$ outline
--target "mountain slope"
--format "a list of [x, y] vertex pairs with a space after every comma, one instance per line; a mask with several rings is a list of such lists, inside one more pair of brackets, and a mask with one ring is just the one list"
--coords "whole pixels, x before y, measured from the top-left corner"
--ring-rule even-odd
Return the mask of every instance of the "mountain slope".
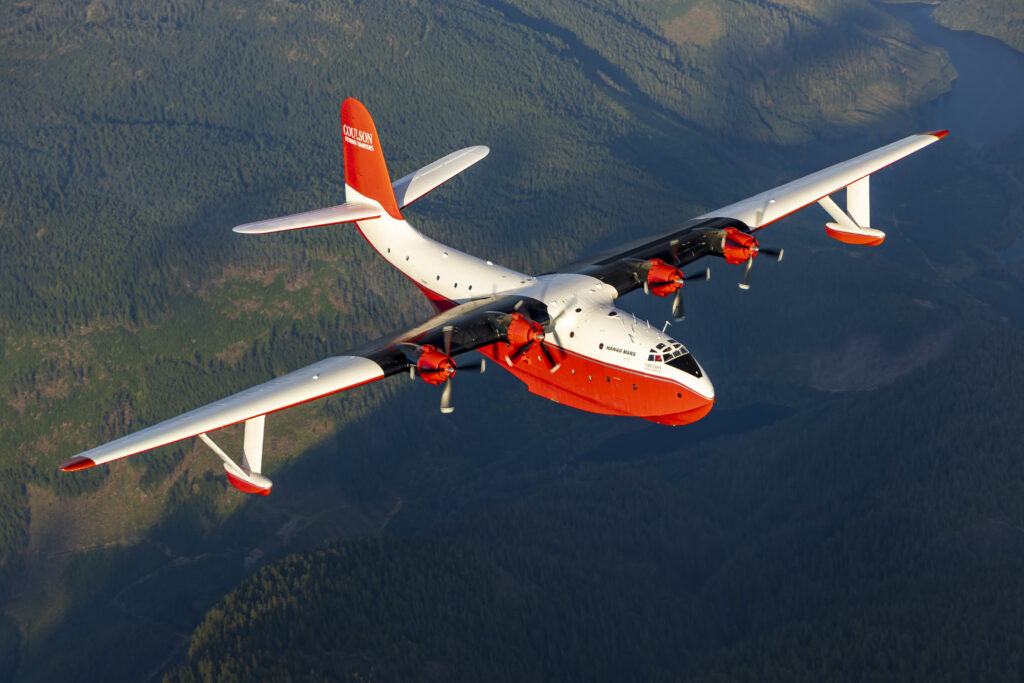
[[593, 679], [791, 680], [793, 676], [822, 680], [1008, 678], [1019, 670], [1022, 641], [1014, 624], [1024, 602], [1014, 578], [1024, 565], [1024, 507], [1020, 502], [1022, 448], [1014, 427], [1022, 390], [1014, 380], [1024, 369], [1024, 334], [995, 331], [878, 392], [844, 398], [717, 447], [658, 454], [639, 463], [581, 469], [517, 502], [493, 505], [452, 518], [424, 537], [351, 543], [296, 555], [260, 571], [211, 611], [193, 636], [188, 661], [169, 680], [282, 678], [297, 677], [470, 680]]

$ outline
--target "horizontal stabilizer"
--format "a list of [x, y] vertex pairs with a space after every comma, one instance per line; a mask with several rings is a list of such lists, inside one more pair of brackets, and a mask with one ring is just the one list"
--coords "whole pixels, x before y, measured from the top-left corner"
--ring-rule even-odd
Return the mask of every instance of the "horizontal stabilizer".
[[[473, 146], [456, 151], [396, 181], [392, 184], [398, 208], [403, 208], [487, 156], [489, 148], [485, 146]], [[233, 228], [233, 232], [254, 235], [332, 225], [377, 218], [383, 215], [381, 207], [372, 204], [356, 203], [347, 203], [339, 205], [286, 216], [243, 224]]]
[[367, 204], [346, 203], [339, 205], [286, 216], [243, 224], [233, 228], [234, 232], [244, 234], [262, 234], [324, 226], [369, 219], [380, 217], [383, 213], [380, 207]]
[[485, 146], [473, 146], [456, 151], [418, 170], [395, 181], [392, 185], [398, 207], [403, 208], [484, 158], [489, 154], [489, 148]]

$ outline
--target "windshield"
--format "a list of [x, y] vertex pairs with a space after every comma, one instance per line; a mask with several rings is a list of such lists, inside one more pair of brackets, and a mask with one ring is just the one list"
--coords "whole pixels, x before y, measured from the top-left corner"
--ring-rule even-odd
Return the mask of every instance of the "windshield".
[[681, 343], [673, 341], [659, 343], [649, 350], [648, 362], [663, 362], [673, 367], [681, 370], [696, 377], [702, 377], [701, 370], [693, 357]]

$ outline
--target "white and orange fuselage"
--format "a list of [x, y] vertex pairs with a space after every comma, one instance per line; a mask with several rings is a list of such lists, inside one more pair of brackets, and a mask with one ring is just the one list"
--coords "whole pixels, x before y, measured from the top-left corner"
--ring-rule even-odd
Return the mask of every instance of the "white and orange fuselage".
[[614, 305], [618, 290], [588, 275], [559, 273], [534, 277], [498, 265], [434, 241], [413, 228], [400, 214], [375, 125], [364, 105], [351, 98], [342, 103], [341, 114], [347, 205], [380, 206], [380, 217], [355, 222], [361, 234], [381, 256], [417, 285], [439, 311], [486, 296], [513, 295], [542, 301], [555, 325], [545, 342], [558, 361], [555, 372], [538, 347], [517, 356], [509, 344], [501, 342], [477, 349], [526, 383], [532, 393], [575, 408], [598, 413], [640, 417], [675, 426], [698, 420], [712, 409], [715, 389], [699, 365], [692, 374], [669, 364], [682, 345]]
[[[571, 407], [597, 413], [640, 417], [664, 424], [681, 425], [700, 419], [712, 409], [715, 389], [701, 367], [694, 375], [670, 364], [685, 353], [681, 344], [632, 314], [615, 307], [616, 289], [591, 276], [574, 274], [527, 275], [448, 247], [423, 235], [405, 221], [386, 214], [377, 219], [357, 222], [358, 230], [380, 255], [410, 279], [441, 310], [488, 295], [514, 295], [542, 301], [555, 321], [555, 332], [547, 335], [547, 345], [560, 364], [554, 373], [539, 349], [520, 355], [509, 365], [512, 349], [501, 341], [478, 350], [525, 382], [532, 393]], [[372, 202], [347, 186], [346, 198], [349, 203]]]

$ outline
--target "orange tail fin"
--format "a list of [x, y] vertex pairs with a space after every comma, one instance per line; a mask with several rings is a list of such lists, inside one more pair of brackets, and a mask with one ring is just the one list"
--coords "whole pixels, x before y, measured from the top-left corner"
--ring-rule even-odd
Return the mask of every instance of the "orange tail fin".
[[396, 200], [375, 125], [365, 106], [359, 101], [351, 97], [345, 99], [341, 107], [341, 117], [346, 187], [350, 187], [364, 197], [374, 200], [394, 219], [402, 219]]

